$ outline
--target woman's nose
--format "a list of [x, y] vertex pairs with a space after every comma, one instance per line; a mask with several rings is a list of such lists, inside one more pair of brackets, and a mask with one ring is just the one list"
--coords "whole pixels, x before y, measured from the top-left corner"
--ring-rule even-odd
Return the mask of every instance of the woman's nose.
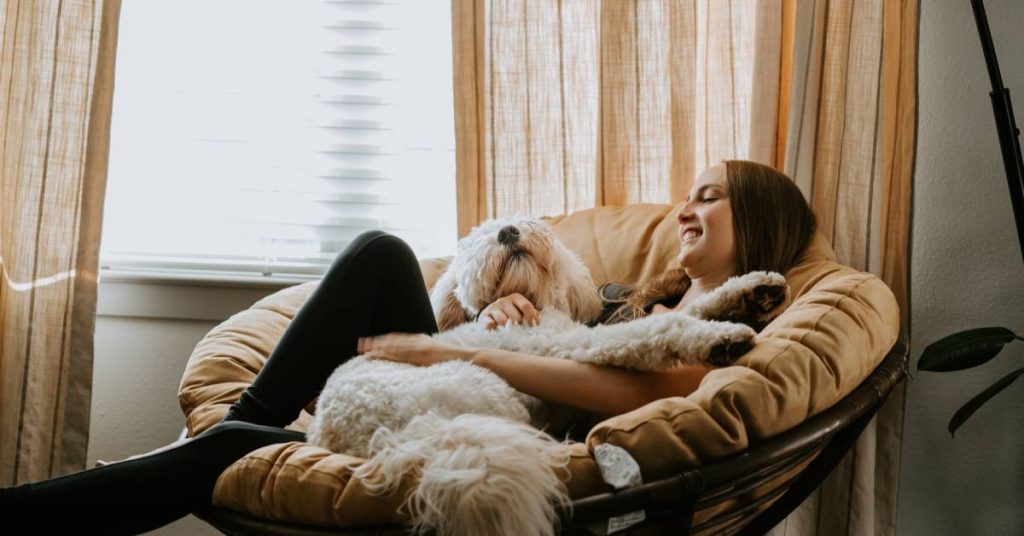
[[693, 219], [692, 211], [689, 210], [689, 203], [685, 203], [681, 208], [677, 214], [677, 220], [679, 224], [682, 224]]

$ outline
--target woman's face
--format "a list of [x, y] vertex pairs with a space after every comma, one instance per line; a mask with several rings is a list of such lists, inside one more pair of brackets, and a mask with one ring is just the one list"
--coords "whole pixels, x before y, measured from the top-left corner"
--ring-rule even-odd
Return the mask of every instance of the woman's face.
[[681, 245], [679, 260], [691, 279], [710, 276], [715, 277], [729, 277], [734, 275], [736, 263], [736, 250], [732, 211], [727, 190], [726, 167], [724, 163], [709, 168], [697, 179], [677, 216]]

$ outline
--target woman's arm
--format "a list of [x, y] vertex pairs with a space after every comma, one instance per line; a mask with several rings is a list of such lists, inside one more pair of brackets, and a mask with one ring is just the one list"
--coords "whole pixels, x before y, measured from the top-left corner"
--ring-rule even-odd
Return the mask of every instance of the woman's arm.
[[614, 415], [628, 412], [658, 399], [675, 396], [685, 396], [696, 390], [701, 380], [713, 367], [707, 366], [680, 366], [668, 371], [656, 372], [640, 372], [616, 367], [604, 366], [493, 349], [471, 349], [470, 362], [495, 372], [517, 390], [542, 399], [563, 404], [606, 415]]
[[642, 372], [501, 350], [478, 348], [465, 348], [443, 343], [425, 335], [401, 334], [394, 333], [360, 340], [359, 351], [368, 353], [374, 357], [424, 366], [451, 359], [465, 360], [495, 372], [517, 390], [542, 399], [575, 407], [605, 415], [625, 413], [657, 399], [674, 396], [685, 396], [696, 390], [701, 380], [713, 367], [700, 365], [684, 366], [661, 372]]

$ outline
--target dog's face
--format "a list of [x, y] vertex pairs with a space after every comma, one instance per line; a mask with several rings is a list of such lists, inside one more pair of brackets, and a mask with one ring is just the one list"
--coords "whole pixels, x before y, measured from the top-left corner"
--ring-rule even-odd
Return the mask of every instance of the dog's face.
[[[488, 220], [472, 230], [468, 235], [459, 241], [457, 251], [446, 273], [439, 282], [435, 294], [442, 293], [435, 300], [435, 311], [444, 306], [440, 299], [448, 300], [449, 309], [454, 307], [450, 300], [457, 300], [459, 308], [471, 317], [499, 298], [514, 293], [520, 293], [540, 309], [549, 306], [560, 308], [578, 320], [586, 321], [600, 313], [600, 302], [588, 270], [578, 256], [560, 242], [549, 225], [536, 218], [512, 217]], [[444, 323], [439, 314], [439, 327], [445, 329]]]
[[458, 243], [458, 251], [452, 262], [456, 277], [456, 297], [470, 312], [475, 312], [501, 297], [518, 292], [540, 308], [550, 302], [552, 287], [555, 283], [553, 275], [560, 267], [553, 266], [554, 261], [568, 264], [575, 259], [560, 258], [556, 249], [556, 240], [549, 226], [540, 220], [525, 218], [500, 218], [484, 222]]

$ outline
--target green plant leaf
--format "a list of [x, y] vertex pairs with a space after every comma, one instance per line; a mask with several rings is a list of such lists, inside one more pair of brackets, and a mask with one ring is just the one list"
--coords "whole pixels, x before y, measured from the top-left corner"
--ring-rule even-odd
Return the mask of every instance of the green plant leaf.
[[994, 358], [1002, 349], [1004, 345], [1018, 337], [1007, 328], [999, 327], [987, 327], [964, 331], [953, 334], [933, 343], [926, 347], [917, 365], [918, 370], [935, 371], [953, 371], [966, 369], [980, 365]]
[[986, 402], [1009, 385], [1020, 376], [1024, 374], [1024, 368], [1020, 368], [1005, 376], [983, 391], [970, 400], [956, 412], [950, 421], [948, 427], [949, 432], [953, 435], [958, 428]]

